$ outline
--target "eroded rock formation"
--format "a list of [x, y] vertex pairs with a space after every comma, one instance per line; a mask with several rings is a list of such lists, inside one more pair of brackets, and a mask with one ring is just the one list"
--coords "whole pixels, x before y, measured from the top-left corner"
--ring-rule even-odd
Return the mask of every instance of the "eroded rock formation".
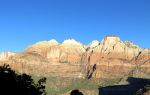
[[[67, 77], [80, 77], [84, 78], [91, 73], [91, 77], [100, 78], [111, 78], [120, 77], [128, 75], [146, 76], [150, 74], [150, 70], [147, 68], [150, 68], [150, 50], [141, 48], [138, 46], [129, 41], [127, 41], [123, 42], [119, 37], [115, 36], [107, 36], [100, 42], [96, 40], [92, 41], [89, 45], [84, 45], [72, 39], [65, 40], [63, 43], [59, 43], [55, 40], [54, 40], [39, 42], [35, 44], [28, 47], [24, 52], [20, 53], [10, 56], [8, 56], [12, 54], [6, 54], [6, 56], [2, 57], [0, 57], [0, 60], [5, 59], [5, 63], [8, 63], [14, 68], [21, 72], [32, 73], [38, 75], [49, 75]], [[93, 72], [93, 68], [94, 66], [94, 70]]]
[[8, 58], [15, 55], [15, 53], [7, 51], [3, 52], [0, 54], [0, 60], [3, 61], [7, 60]]

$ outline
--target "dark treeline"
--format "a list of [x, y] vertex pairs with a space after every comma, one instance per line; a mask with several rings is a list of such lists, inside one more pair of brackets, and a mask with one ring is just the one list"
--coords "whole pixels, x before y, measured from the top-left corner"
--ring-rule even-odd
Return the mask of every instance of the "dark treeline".
[[45, 95], [47, 94], [45, 90], [46, 78], [44, 78], [40, 79], [37, 83], [35, 83], [31, 76], [26, 74], [19, 74], [15, 72], [15, 71], [10, 68], [10, 66], [5, 64], [6, 65], [0, 66], [0, 95]]

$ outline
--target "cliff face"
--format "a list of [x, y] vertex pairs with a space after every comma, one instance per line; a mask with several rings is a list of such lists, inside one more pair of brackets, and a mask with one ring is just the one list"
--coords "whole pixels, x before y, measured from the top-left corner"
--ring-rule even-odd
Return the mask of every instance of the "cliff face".
[[[55, 40], [40, 42], [30, 46], [23, 52], [6, 58], [5, 62], [9, 63], [11, 66], [21, 72], [32, 73], [38, 75], [49, 75], [67, 77], [82, 77], [109, 78], [122, 77], [128, 75], [128, 74], [138, 76], [145, 76], [149, 75], [150, 71], [148, 68], [149, 68], [150, 50], [146, 49], [143, 49], [136, 45], [131, 42], [127, 41], [124, 42], [119, 39], [121, 38], [114, 36], [107, 36], [100, 42], [96, 40], [92, 41], [89, 45], [84, 45], [72, 39], [66, 40], [63, 43], [59, 43]], [[1, 57], [4, 59], [5, 59], [5, 57]]]
[[126, 57], [131, 58], [136, 57], [134, 56], [138, 55], [139, 52], [144, 52], [144, 50], [142, 49], [130, 42], [122, 42], [119, 37], [112, 36], [108, 36], [106, 37], [102, 40], [102, 41], [100, 45], [99, 45], [94, 49], [92, 49], [93, 51], [106, 54], [112, 54], [112, 53], [125, 55]]
[[3, 61], [7, 60], [8, 58], [15, 55], [16, 54], [8, 51], [4, 51], [6, 52], [2, 52], [0, 55], [0, 60]]
[[[91, 70], [96, 63], [97, 68], [95, 72], [93, 72], [93, 76], [98, 77], [119, 77], [127, 75], [132, 72], [134, 75], [142, 76], [139, 74], [143, 73], [147, 73], [146, 74], [149, 72], [147, 68], [148, 68], [149, 60], [150, 56], [149, 51], [148, 49], [143, 49], [132, 43], [128, 41], [122, 42], [119, 37], [113, 36], [107, 36], [94, 48], [90, 48], [86, 53], [86, 57], [85, 55], [83, 59], [85, 59], [88, 61], [84, 62], [88, 64], [88, 65], [87, 69], [91, 72], [93, 71]], [[135, 74], [137, 69], [136, 68], [143, 70], [145, 71], [140, 71], [140, 73], [136, 74]], [[147, 67], [146, 69], [145, 67], [146, 65]]]

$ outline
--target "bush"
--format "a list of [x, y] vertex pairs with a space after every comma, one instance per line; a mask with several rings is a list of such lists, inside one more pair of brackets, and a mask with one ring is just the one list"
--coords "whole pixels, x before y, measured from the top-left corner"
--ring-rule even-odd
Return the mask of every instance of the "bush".
[[26, 74], [20, 74], [22, 75], [17, 74], [14, 70], [11, 69], [9, 65], [4, 64], [3, 66], [0, 66], [0, 95], [46, 95], [45, 89], [46, 79], [47, 78], [43, 78], [38, 81], [38, 83], [35, 83], [31, 76], [30, 76]]

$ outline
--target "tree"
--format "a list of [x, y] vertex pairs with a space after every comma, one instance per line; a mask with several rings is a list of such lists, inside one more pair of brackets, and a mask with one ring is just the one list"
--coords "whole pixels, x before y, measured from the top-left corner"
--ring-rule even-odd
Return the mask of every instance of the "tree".
[[43, 78], [38, 81], [38, 83], [35, 83], [31, 76], [30, 76], [26, 74], [19, 74], [15, 72], [15, 71], [11, 69], [9, 65], [4, 64], [3, 66], [0, 66], [0, 95], [46, 95], [45, 86], [46, 82], [46, 78]]

